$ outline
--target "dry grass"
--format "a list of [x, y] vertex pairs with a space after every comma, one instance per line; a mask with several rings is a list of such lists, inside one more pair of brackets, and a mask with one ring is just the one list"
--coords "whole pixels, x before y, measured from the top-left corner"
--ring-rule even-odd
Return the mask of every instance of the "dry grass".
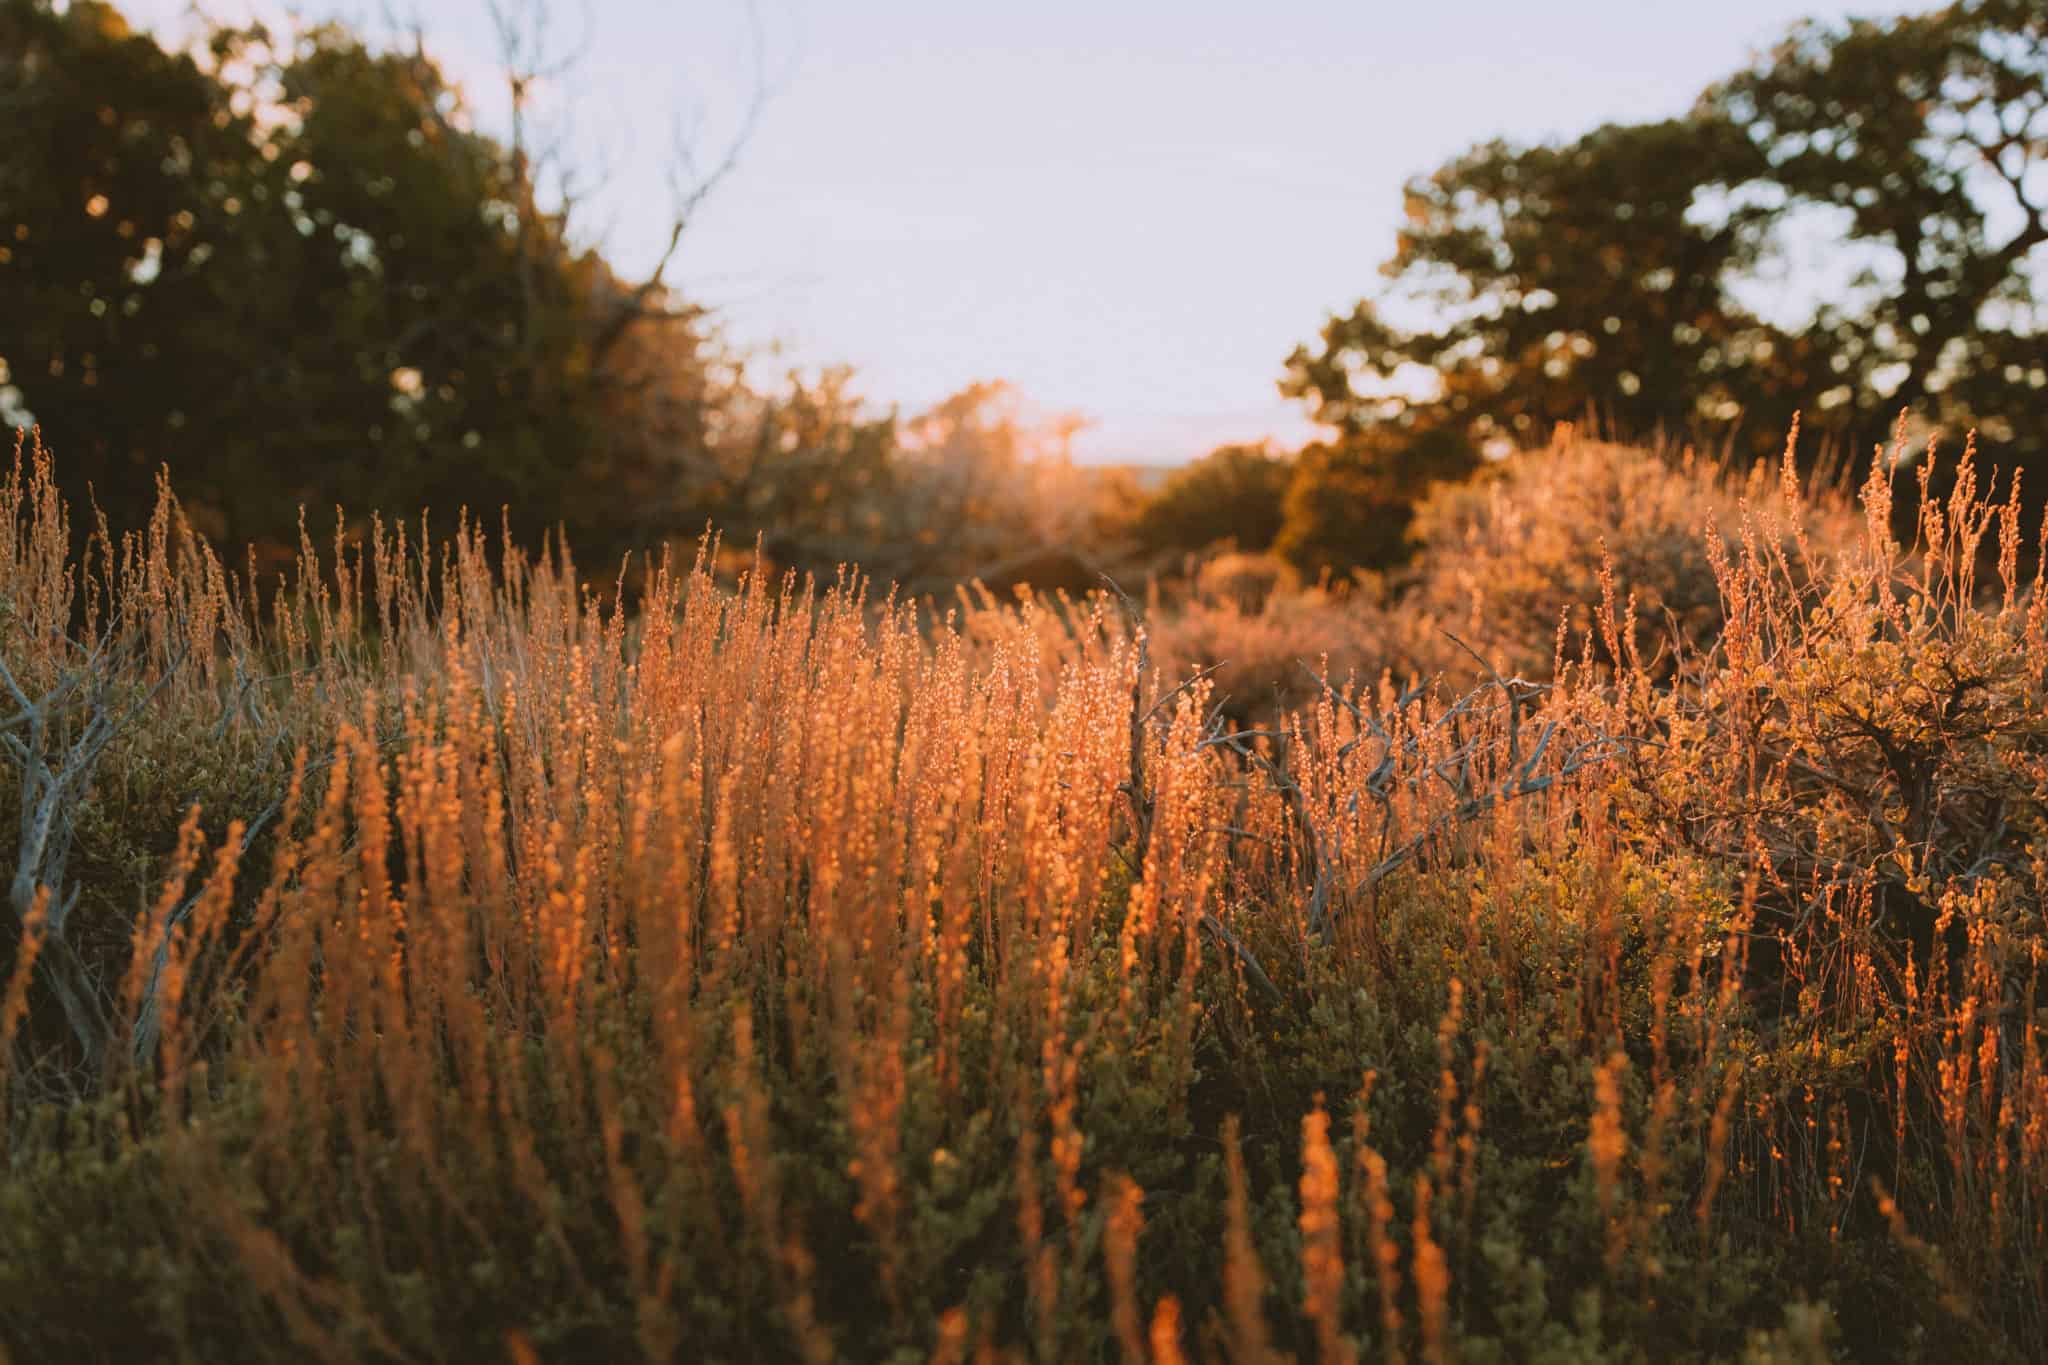
[[[2018, 568], [2017, 512], [1962, 485], [1898, 546], [1882, 477], [1865, 489], [1866, 528], [1826, 554], [1795, 478], [1765, 485], [1700, 541], [1726, 628], [1674, 666], [1647, 656], [1612, 568], [1595, 569], [1584, 637], [1545, 684], [1490, 678], [1469, 695], [1401, 689], [1360, 657], [1362, 684], [1294, 693], [1247, 731], [1115, 602], [962, 604], [942, 619], [862, 592], [663, 565], [638, 601], [585, 591], [561, 555], [530, 560], [468, 528], [439, 548], [380, 527], [303, 558], [290, 586], [254, 585], [224, 570], [165, 500], [141, 537], [73, 536], [36, 452], [0, 492], [0, 652], [16, 685], [5, 735], [24, 855], [0, 972], [0, 1092], [10, 1103], [0, 1201], [0, 1342], [19, 1359], [1383, 1359], [2039, 1356], [2048, 1345], [2048, 1086], [2041, 976], [2048, 778], [2048, 595]], [[2001, 576], [1976, 583], [1983, 539]]]
[[[1457, 634], [1501, 668], [1535, 677], [1549, 674], [1561, 629], [1570, 650], [1591, 627], [1605, 574], [1636, 604], [1635, 644], [1652, 674], [1665, 682], [1682, 667], [1682, 656], [1713, 644], [1722, 622], [1721, 585], [1707, 554], [1706, 530], [1741, 525], [1746, 508], [1775, 493], [1778, 470], [1762, 464], [1739, 474], [1695, 460], [1689, 451], [1677, 456], [1579, 439], [1564, 427], [1554, 447], [1537, 457], [1508, 460], [1469, 484], [1445, 486], [1421, 507], [1413, 533], [1420, 543], [1409, 610]], [[1858, 519], [1839, 497], [1825, 497], [1802, 507], [1808, 544], [1830, 553], [1854, 539]]]

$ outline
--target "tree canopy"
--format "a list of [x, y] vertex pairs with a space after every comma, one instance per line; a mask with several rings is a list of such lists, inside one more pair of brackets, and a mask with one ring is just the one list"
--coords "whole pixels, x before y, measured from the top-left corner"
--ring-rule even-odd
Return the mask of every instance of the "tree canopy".
[[46, 426], [65, 454], [65, 469], [120, 523], [132, 524], [149, 498], [155, 467], [168, 461], [208, 530], [239, 540], [289, 537], [299, 506], [511, 508], [518, 529], [531, 533], [578, 509], [575, 488], [606, 462], [607, 351], [624, 335], [612, 317], [626, 291], [597, 254], [570, 245], [560, 215], [541, 211], [514, 151], [471, 128], [461, 97], [424, 52], [378, 52], [333, 26], [280, 38], [262, 29], [215, 29], [202, 52], [171, 52], [129, 29], [113, 7], [84, 0], [60, 11], [45, 0], [0, 0], [0, 91], [15, 119], [0, 157], [0, 216], [11, 239], [0, 259], [0, 341], [17, 407]]
[[1861, 450], [1910, 405], [1935, 423], [1979, 427], [2002, 463], [2033, 462], [2048, 454], [2048, 434], [2010, 421], [2048, 385], [2048, 345], [2037, 303], [2048, 228], [2048, 13], [2026, 0], [1968, 0], [1921, 16], [1799, 25], [1776, 47], [1704, 93], [1685, 116], [1654, 123], [1604, 126], [1562, 145], [1482, 144], [1406, 187], [1407, 218], [1380, 292], [1337, 317], [1289, 358], [1281, 386], [1347, 439], [1372, 428], [1457, 428], [1478, 443], [1526, 443], [1589, 413], [1625, 437], [1670, 436], [1761, 451], [1779, 442], [1794, 410], [1806, 409], [1808, 426]]

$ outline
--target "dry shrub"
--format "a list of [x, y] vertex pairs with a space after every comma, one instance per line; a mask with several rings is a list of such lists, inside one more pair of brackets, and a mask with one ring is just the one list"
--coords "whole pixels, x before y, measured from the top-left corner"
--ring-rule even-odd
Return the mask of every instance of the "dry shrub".
[[[434, 552], [376, 526], [262, 602], [182, 530], [172, 501], [130, 551], [76, 555], [41, 462], [8, 482], [0, 512], [0, 645], [21, 694], [2, 704], [10, 816], [34, 809], [142, 851], [131, 861], [38, 859], [7, 912], [0, 1178], [0, 1344], [16, 1359], [1110, 1359], [1637, 1358], [2039, 1356], [2048, 1348], [2048, 1018], [2041, 1001], [2048, 595], [2018, 567], [2014, 514], [1960, 485], [1901, 548], [1874, 482], [1864, 536], [1828, 551], [1795, 480], [1769, 481], [1704, 550], [1727, 629], [1673, 668], [1631, 643], [1626, 584], [1589, 580], [1595, 666], [1458, 693], [1383, 676], [1399, 616], [1364, 594], [1155, 604], [970, 596], [938, 613], [831, 587], [664, 564], [636, 602], [585, 590], [565, 557], [498, 553], [470, 528]], [[101, 716], [116, 728], [90, 776], [46, 803], [43, 780]], [[124, 931], [73, 943], [50, 919], [77, 892]], [[180, 786], [212, 754], [249, 757], [245, 779]], [[1262, 701], [1255, 731], [1217, 712], [1225, 688]], [[1978, 537], [2001, 540], [2001, 582], [1971, 579]], [[1577, 547], [1582, 531], [1527, 526], [1512, 544]], [[1188, 663], [1236, 656], [1245, 676], [1188, 678]], [[1326, 692], [1299, 665], [1328, 656], [1338, 685]], [[71, 987], [99, 1023], [74, 1027]]]
[[[1473, 483], [1443, 487], [1419, 508], [1414, 533], [1421, 544], [1407, 607], [1457, 635], [1505, 672], [1548, 677], [1562, 626], [1568, 653], [1576, 656], [1609, 571], [1618, 595], [1635, 603], [1634, 643], [1655, 671], [1667, 678], [1677, 665], [1672, 651], [1695, 652], [1712, 644], [1722, 624], [1722, 602], [1703, 534], [1709, 526], [1739, 526], [1745, 499], [1769, 492], [1776, 471], [1760, 468], [1739, 479], [1691, 457], [1579, 439], [1566, 428], [1550, 448], [1513, 455]], [[1824, 550], [1847, 541], [1855, 528], [1832, 503], [1810, 510], [1810, 540]]]
[[[1761, 1019], [1809, 1038], [1811, 1055], [1752, 1082], [1791, 1111], [1809, 1110], [1807, 1142], [1831, 1144], [1830, 1198], [1847, 1201], [1861, 1179], [1893, 1193], [1906, 1190], [1942, 1245], [1940, 1288], [1958, 1306], [2035, 1303], [2011, 1321], [2038, 1333], [2048, 1226], [2038, 1214], [2048, 1163], [2048, 1071], [2043, 1071], [2041, 970], [2048, 952], [2048, 602], [2037, 577], [2022, 571], [2022, 507], [2012, 485], [1996, 494], [1966, 447], [1945, 499], [1929, 495], [1939, 452], [1907, 464], [1902, 428], [1889, 459], [1880, 452], [1861, 491], [1863, 533], [1822, 567], [1788, 452], [1778, 495], [1757, 500], [1732, 538], [1707, 538], [1727, 617], [1721, 638], [1703, 664], [1670, 690], [1633, 689], [1634, 730], [1657, 740], [1630, 758], [1632, 802], [1643, 833], [1751, 869], [1751, 946], [1746, 983]], [[1889, 1112], [1889, 1146], [1849, 1157], [1850, 1107]], [[1917, 538], [1902, 545], [1892, 532], [1899, 483], [1916, 483]], [[1816, 1093], [1841, 1093], [1839, 1112], [1816, 1113]], [[1889, 1220], [1903, 1228], [1892, 1193], [1879, 1196]]]
[[1300, 586], [1299, 576], [1286, 562], [1272, 555], [1229, 552], [1212, 556], [1200, 564], [1195, 575], [1195, 590], [1202, 599], [1218, 602], [1227, 602], [1246, 612], [1258, 613], [1276, 593], [1298, 591]]
[[[1403, 622], [1364, 591], [1335, 591], [1323, 588], [1260, 591], [1245, 585], [1245, 571], [1225, 560], [1222, 573], [1201, 572], [1195, 592], [1150, 613], [1153, 649], [1167, 677], [1212, 669], [1216, 700], [1227, 716], [1238, 723], [1264, 722], [1313, 700], [1322, 691], [1319, 679], [1326, 672], [1333, 680], [1376, 680], [1386, 669], [1407, 672], [1407, 652], [1400, 648]], [[1258, 574], [1255, 584], [1270, 582]]]

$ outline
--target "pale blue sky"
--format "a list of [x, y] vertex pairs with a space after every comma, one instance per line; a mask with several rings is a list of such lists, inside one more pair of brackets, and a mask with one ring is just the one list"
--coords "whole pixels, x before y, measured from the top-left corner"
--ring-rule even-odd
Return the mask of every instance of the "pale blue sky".
[[[1089, 459], [1178, 460], [1230, 439], [1300, 439], [1308, 427], [1273, 387], [1286, 352], [1375, 284], [1400, 214], [1400, 184], [1477, 140], [1569, 135], [1607, 120], [1664, 117], [1803, 14], [1896, 13], [1924, 5], [1793, 0], [1452, 0], [1036, 0], [760, 0], [755, 10], [774, 94], [738, 169], [699, 216], [672, 274], [747, 344], [780, 342], [790, 363], [852, 363], [871, 399], [916, 409], [977, 378], [1009, 378], [1038, 406], [1092, 419], [1077, 447]], [[609, 150], [616, 173], [586, 223], [628, 267], [653, 253], [666, 209], [657, 174], [666, 110], [694, 108], [713, 143], [743, 105], [751, 46], [745, 0], [589, 0], [595, 30], [579, 83], [554, 95], [574, 111], [573, 147]], [[486, 123], [502, 103], [486, 87], [493, 50], [484, 0], [394, 0], [473, 89]], [[303, 0], [307, 14], [382, 15], [382, 0]], [[138, 21], [170, 22], [187, 0], [126, 0]], [[272, 0], [210, 0], [214, 12], [283, 8]], [[575, 28], [576, 0], [556, 0], [565, 30]]]

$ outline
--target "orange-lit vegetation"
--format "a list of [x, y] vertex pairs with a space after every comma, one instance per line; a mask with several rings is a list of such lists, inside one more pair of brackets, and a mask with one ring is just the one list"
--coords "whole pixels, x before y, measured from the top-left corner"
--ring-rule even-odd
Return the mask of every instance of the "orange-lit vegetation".
[[[1572, 579], [1488, 572], [1426, 605], [1335, 603], [1358, 627], [1436, 639], [1473, 686], [1398, 680], [1322, 621], [1282, 700], [1241, 712], [1184, 667], [1188, 617], [1172, 603], [905, 604], [867, 590], [664, 566], [634, 599], [584, 588], [560, 551], [531, 559], [471, 526], [437, 546], [415, 525], [306, 542], [292, 583], [248, 583], [188, 531], [167, 488], [142, 535], [79, 534], [33, 450], [0, 490], [0, 634], [9, 827], [21, 830], [0, 974], [0, 1342], [18, 1359], [1430, 1360], [1887, 1356], [2037, 1358], [2048, 1349], [2048, 1081], [2042, 908], [2048, 889], [2048, 604], [2013, 499], [1967, 468], [1898, 544], [1891, 499], [1936, 457], [1880, 459], [1855, 513], [1805, 496], [1790, 466], [1661, 503], [1712, 593], [1676, 604], [1689, 646], [1660, 657], [1643, 598], [1661, 560], [1593, 542], [1585, 602], [1537, 600]], [[1568, 478], [1555, 498], [1440, 518], [1445, 545], [1520, 547], [1523, 566], [1582, 561]], [[1205, 609], [1253, 622], [1300, 609], [1301, 594], [1243, 564], [1212, 576]], [[1517, 458], [1553, 471], [1638, 458], [1571, 442]], [[1550, 647], [1532, 660], [1516, 614], [1540, 610]], [[1445, 624], [1509, 677], [1431, 633]]]

